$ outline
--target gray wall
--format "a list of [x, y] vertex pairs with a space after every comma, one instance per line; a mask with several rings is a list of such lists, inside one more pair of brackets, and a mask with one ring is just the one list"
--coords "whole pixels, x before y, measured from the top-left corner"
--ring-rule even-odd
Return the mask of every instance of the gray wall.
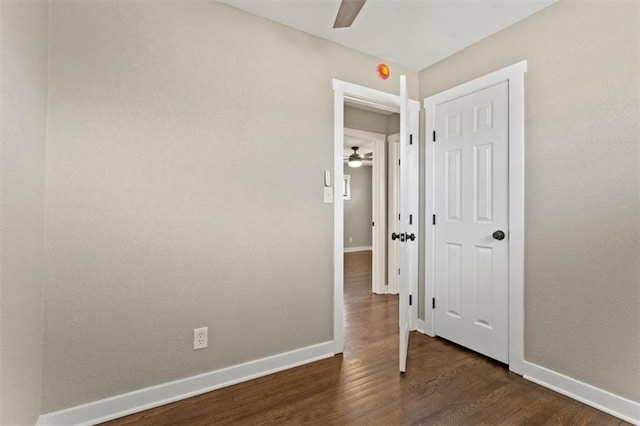
[[2, 89], [0, 139], [1, 143], [0, 260], [1, 301], [0, 306], [0, 393], [0, 424], [34, 424], [40, 414], [42, 381], [43, 296], [44, 230], [44, 166], [46, 126], [47, 66], [47, 1], [18, 2], [1, 1], [2, 52], [1, 63]]
[[387, 117], [387, 135], [390, 135], [400, 133], [400, 115], [398, 114], [392, 114], [388, 116]]
[[345, 105], [344, 110], [344, 121], [345, 127], [355, 129], [388, 135], [399, 133], [400, 129], [399, 118], [399, 114], [384, 114]]
[[640, 265], [639, 151], [640, 4], [636, 2], [580, 2], [562, 1], [421, 72], [420, 89], [422, 98], [527, 58], [529, 70], [525, 77], [526, 105], [526, 304], [525, 356], [527, 360], [633, 400], [640, 401]]
[[344, 110], [344, 124], [346, 128], [350, 128], [360, 130], [382, 134], [387, 134], [387, 115], [357, 108], [345, 105]]
[[[50, 6], [49, 138], [47, 143], [45, 351], [43, 413], [331, 340], [333, 320], [332, 246], [332, 205], [322, 203], [322, 172], [333, 167], [333, 100], [332, 77], [397, 94], [399, 74], [407, 73], [411, 96], [417, 98], [418, 73], [392, 64], [394, 75], [384, 82], [375, 75], [377, 59], [214, 2], [54, 1]], [[209, 326], [209, 349], [194, 352], [191, 348], [193, 327]], [[281, 238], [295, 230], [295, 238]]]
[[[344, 200], [344, 247], [372, 247], [372, 167], [364, 166], [357, 168], [352, 168], [345, 165], [343, 174], [351, 176], [351, 198], [348, 200]], [[348, 241], [351, 237], [352, 241]]]

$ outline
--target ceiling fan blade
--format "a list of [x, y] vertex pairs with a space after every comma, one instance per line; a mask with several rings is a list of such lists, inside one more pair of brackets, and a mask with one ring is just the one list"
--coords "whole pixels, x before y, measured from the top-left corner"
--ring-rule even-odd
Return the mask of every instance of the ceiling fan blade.
[[333, 28], [343, 28], [350, 27], [356, 18], [366, 1], [367, 0], [342, 0], [341, 4], [339, 9], [334, 23]]

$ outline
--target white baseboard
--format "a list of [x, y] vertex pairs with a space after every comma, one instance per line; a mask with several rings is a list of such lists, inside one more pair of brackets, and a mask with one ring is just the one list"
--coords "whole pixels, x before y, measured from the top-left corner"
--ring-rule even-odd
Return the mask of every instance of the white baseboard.
[[376, 294], [383, 295], [397, 295], [398, 293], [398, 291], [390, 291], [389, 289], [389, 285], [385, 285], [382, 287], [384, 287], [382, 291], [379, 292], [374, 290], [373, 292]]
[[92, 425], [128, 415], [225, 387], [333, 356], [334, 341], [315, 345], [245, 363], [191, 377], [146, 388], [63, 410], [46, 414], [40, 416], [36, 425]]
[[533, 382], [562, 394], [633, 424], [640, 424], [640, 403], [622, 397], [564, 375], [532, 363], [524, 361], [524, 378]]
[[419, 332], [423, 334], [427, 334], [426, 331], [425, 321], [418, 318], [416, 322], [416, 330]]
[[344, 250], [345, 253], [363, 251], [370, 251], [372, 250], [372, 246], [363, 246], [359, 247], [345, 247]]

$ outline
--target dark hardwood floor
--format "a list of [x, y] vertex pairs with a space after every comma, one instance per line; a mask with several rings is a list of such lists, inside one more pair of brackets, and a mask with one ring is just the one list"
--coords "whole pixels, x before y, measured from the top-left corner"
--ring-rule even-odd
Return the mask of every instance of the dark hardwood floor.
[[398, 297], [390, 295], [375, 295], [371, 293], [371, 251], [345, 254], [345, 350], [343, 355], [310, 364], [139, 413], [107, 423], [111, 425], [180, 425], [269, 424], [398, 425], [413, 424], [436, 425], [619, 425], [627, 423], [525, 380], [509, 371], [505, 366], [441, 339], [428, 337], [418, 333], [411, 333], [406, 375], [398, 373]]

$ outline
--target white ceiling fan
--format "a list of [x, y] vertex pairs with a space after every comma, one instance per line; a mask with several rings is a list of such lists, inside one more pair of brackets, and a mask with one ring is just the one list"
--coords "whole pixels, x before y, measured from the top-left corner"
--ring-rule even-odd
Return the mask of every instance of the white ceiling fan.
[[345, 28], [350, 27], [356, 18], [366, 1], [367, 0], [342, 0], [341, 4], [335, 19], [334, 23], [333, 28]]

